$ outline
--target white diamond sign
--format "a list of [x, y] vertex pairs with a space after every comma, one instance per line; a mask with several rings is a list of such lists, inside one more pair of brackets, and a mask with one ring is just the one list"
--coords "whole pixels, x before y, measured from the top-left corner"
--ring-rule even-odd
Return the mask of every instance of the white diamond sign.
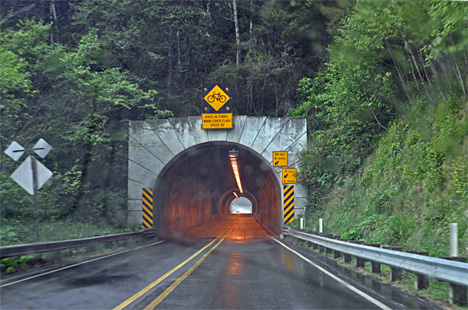
[[32, 160], [36, 160], [37, 181], [37, 189], [39, 190], [53, 174], [50, 170], [38, 161], [30, 156], [28, 156], [26, 160], [12, 173], [11, 178], [14, 180], [29, 193], [32, 195], [34, 194], [33, 183], [33, 174], [32, 170], [31, 161]]
[[45, 158], [50, 151], [52, 150], [52, 146], [48, 144], [45, 140], [41, 138], [41, 139], [37, 141], [38, 142], [34, 145], [33, 149], [37, 155], [38, 155], [42, 158]]
[[16, 161], [21, 157], [25, 150], [22, 146], [15, 141], [13, 141], [10, 145], [4, 152], [6, 154]]

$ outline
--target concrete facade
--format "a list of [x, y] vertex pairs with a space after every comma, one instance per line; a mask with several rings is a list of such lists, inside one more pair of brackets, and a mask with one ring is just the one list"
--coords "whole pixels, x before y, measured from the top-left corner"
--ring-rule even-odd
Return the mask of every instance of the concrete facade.
[[[154, 188], [160, 174], [169, 162], [195, 146], [210, 142], [232, 143], [234, 145], [241, 145], [251, 150], [253, 155], [260, 156], [272, 166], [272, 151], [288, 151], [288, 168], [299, 168], [299, 159], [297, 153], [307, 147], [307, 124], [305, 119], [274, 118], [260, 117], [234, 116], [234, 129], [203, 130], [201, 116], [191, 116], [183, 118], [176, 118], [160, 120], [130, 121], [129, 128], [128, 192], [128, 223], [132, 225], [138, 225], [142, 223], [141, 206], [141, 194], [144, 187]], [[307, 202], [307, 191], [299, 182], [295, 187], [295, 214], [304, 214], [305, 207]], [[282, 168], [270, 166], [278, 175], [277, 180], [282, 189], [281, 178]]]

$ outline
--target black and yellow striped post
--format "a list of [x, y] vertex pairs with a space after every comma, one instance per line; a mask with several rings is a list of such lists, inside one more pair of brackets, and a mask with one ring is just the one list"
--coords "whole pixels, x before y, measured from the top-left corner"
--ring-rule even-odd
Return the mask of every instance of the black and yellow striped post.
[[284, 224], [291, 223], [294, 219], [294, 185], [288, 185], [284, 186]]
[[149, 188], [143, 188], [142, 193], [142, 218], [143, 228], [153, 228], [153, 193], [151, 189]]

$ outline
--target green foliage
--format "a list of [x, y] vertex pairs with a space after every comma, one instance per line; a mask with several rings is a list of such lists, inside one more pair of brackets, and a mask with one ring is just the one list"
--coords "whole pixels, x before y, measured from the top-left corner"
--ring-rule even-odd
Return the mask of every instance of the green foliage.
[[[459, 223], [459, 233], [460, 255], [465, 255], [464, 245], [468, 243], [468, 208], [468, 192], [466, 188], [466, 165], [468, 156], [466, 122], [467, 110], [449, 109], [442, 99], [440, 103], [426, 105], [422, 111], [420, 106], [415, 106], [408, 119], [392, 122], [387, 133], [379, 142], [376, 150], [368, 160], [361, 173], [355, 175], [340, 187], [334, 187], [322, 201], [321, 207], [313, 211], [307, 217], [312, 223], [323, 217], [329, 231], [349, 238], [358, 239], [390, 245], [401, 245], [407, 250], [427, 250], [431, 255], [440, 256], [447, 255], [449, 239], [449, 223]], [[441, 140], [445, 141], [443, 145], [439, 145]]]
[[39, 256], [35, 255], [25, 255], [27, 256], [22, 256], [18, 258], [12, 257], [0, 259], [0, 271], [5, 273], [10, 274], [17, 272], [17, 271], [25, 269], [28, 264], [32, 264], [40, 260]]
[[[101, 220], [93, 222], [86, 217], [86, 222], [75, 217], [76, 219], [71, 218], [63, 220], [57, 220], [50, 222], [45, 221], [41, 222], [41, 241], [47, 241], [66, 240], [76, 238], [82, 238], [112, 233], [116, 233], [123, 230], [113, 222], [107, 223]], [[0, 231], [0, 241], [2, 246], [19, 243], [26, 243], [35, 242], [34, 223], [32, 219], [23, 219], [2, 219]]]
[[468, 42], [466, 35], [467, 13], [468, 5], [439, 1], [385, 2], [359, 1], [342, 20], [342, 25], [336, 30], [333, 44], [329, 46], [330, 60], [324, 71], [311, 78], [303, 78], [298, 89], [302, 102], [297, 108], [288, 111], [290, 117], [308, 117], [310, 144], [303, 154], [299, 180], [309, 188], [310, 205], [308, 217], [311, 226], [322, 217], [329, 231], [350, 238], [361, 238], [367, 241], [395, 245], [402, 245], [411, 250], [427, 250], [433, 255], [445, 255], [448, 248], [447, 231], [450, 221], [461, 223], [460, 244], [467, 244], [466, 224], [468, 220], [467, 166], [468, 160], [466, 94], [466, 67], [462, 66], [467, 54], [462, 51]]
[[[82, 36], [78, 36], [74, 45], [48, 44], [50, 26], [38, 21], [19, 22], [16, 29], [8, 29], [3, 32], [0, 41], [0, 56], [3, 60], [0, 74], [8, 74], [8, 79], [1, 78], [2, 124], [1, 144], [6, 145], [15, 140], [27, 148], [36, 141], [38, 133], [55, 148], [43, 162], [55, 174], [39, 193], [40, 215], [42, 220], [56, 220], [72, 216], [78, 221], [107, 222], [117, 226], [123, 225], [125, 218], [123, 211], [126, 207], [126, 161], [127, 151], [126, 120], [135, 116], [144, 115], [151, 117], [172, 116], [171, 112], [159, 109], [156, 104], [157, 93], [154, 89], [143, 90], [133, 75], [127, 71], [103, 64], [104, 44], [94, 28]], [[15, 166], [9, 158], [2, 158], [0, 197], [2, 201], [1, 216], [7, 220], [30, 218], [33, 211], [31, 198], [16, 184], [9, 177]], [[7, 240], [16, 241], [11, 231]]]

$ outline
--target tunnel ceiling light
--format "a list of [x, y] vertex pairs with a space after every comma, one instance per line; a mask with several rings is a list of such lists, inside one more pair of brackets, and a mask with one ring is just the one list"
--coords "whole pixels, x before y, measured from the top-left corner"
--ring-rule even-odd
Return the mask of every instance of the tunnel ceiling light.
[[240, 178], [239, 170], [238, 165], [238, 160], [237, 162], [238, 156], [239, 156], [237, 151], [233, 149], [234, 150], [229, 151], [229, 156], [231, 164], [236, 181], [239, 189], [240, 193], [243, 193], [243, 190]]
[[237, 196], [236, 192], [233, 192], [234, 196], [238, 197], [236, 198], [239, 199], [240, 199], [238, 195]]

